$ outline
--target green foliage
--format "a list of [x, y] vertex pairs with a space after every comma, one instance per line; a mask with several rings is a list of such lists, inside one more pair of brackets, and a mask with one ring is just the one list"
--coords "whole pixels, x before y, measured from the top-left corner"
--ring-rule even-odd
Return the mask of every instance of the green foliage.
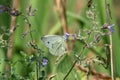
[[[10, 64], [12, 70], [7, 72], [11, 75], [6, 79], [11, 80], [21, 79], [24, 80], [44, 80], [52, 78], [55, 80], [63, 80], [63, 79], [73, 65], [73, 64], [77, 59], [77, 63], [75, 63], [79, 65], [77, 68], [75, 65], [67, 77], [66, 80], [85, 80], [90, 76], [91, 80], [92, 80], [92, 70], [96, 70], [99, 73], [104, 73], [110, 76], [111, 74], [110, 68], [110, 64], [106, 62], [106, 60], [110, 61], [110, 59], [106, 55], [105, 44], [109, 45], [110, 44], [109, 35], [105, 36], [103, 34], [111, 31], [107, 30], [101, 29], [105, 22], [107, 24], [105, 3], [104, 0], [93, 0], [92, 6], [93, 4], [94, 6], [89, 8], [86, 3], [89, 1], [83, 1], [83, 2], [76, 0], [71, 0], [67, 1], [67, 9], [66, 13], [67, 17], [67, 23], [70, 35], [71, 34], [73, 34], [76, 39], [77, 40], [69, 40], [68, 42], [68, 46], [69, 44], [71, 50], [66, 54], [61, 57], [56, 63], [56, 61], [58, 57], [51, 55], [49, 51], [47, 50], [43, 44], [40, 39], [43, 35], [48, 35], [53, 34], [64, 35], [63, 30], [61, 22], [58, 16], [59, 15], [56, 11], [54, 2], [50, 0], [21, 0], [19, 4], [21, 13], [18, 17], [12, 14], [8, 11], [1, 13], [0, 14], [0, 78], [1, 80], [5, 80], [6, 78], [6, 64]], [[115, 21], [115, 17], [113, 11], [112, 0], [107, 1], [110, 5], [111, 14], [112, 18], [111, 20], [111, 24], [115, 24], [115, 28], [114, 26], [115, 31], [113, 34], [113, 45], [114, 57], [115, 75], [120, 78], [120, 71], [119, 66], [120, 68], [119, 58], [120, 54], [119, 53], [120, 51], [119, 46], [120, 44], [118, 32], [119, 32], [117, 25]], [[12, 33], [10, 32], [11, 22], [12, 24], [11, 17], [14, 17], [12, 16], [16, 17], [16, 30]], [[11, 55], [12, 53], [12, 56], [10, 60], [8, 58], [8, 54], [7, 50], [10, 48], [11, 44], [13, 49]], [[11, 35], [13, 35], [14, 36], [13, 43], [9, 43]], [[0, 5], [7, 6], [5, 1], [4, 0], [0, 2]], [[78, 67], [81, 66], [85, 68], [85, 70], [80, 70]], [[44, 66], [44, 59], [48, 60], [48, 61]], [[33, 15], [27, 15], [31, 13], [33, 12], [31, 11], [35, 12]], [[78, 4], [80, 3], [84, 3], [84, 5], [82, 6]], [[100, 35], [97, 38], [96, 35]], [[100, 40], [96, 40], [99, 38], [100, 36]], [[86, 70], [87, 68], [88, 72]]]

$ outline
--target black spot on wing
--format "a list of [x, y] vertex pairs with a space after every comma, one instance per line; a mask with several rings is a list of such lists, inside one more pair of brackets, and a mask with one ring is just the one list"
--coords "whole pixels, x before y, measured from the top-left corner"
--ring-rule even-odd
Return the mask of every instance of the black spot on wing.
[[47, 43], [50, 44], [49, 40]]

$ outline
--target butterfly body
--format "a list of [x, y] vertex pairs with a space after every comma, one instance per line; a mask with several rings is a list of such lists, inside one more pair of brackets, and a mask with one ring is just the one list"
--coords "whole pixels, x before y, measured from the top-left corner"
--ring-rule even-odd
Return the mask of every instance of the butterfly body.
[[66, 41], [64, 36], [54, 35], [47, 35], [42, 37], [41, 38], [41, 39], [46, 47], [48, 47], [51, 54], [58, 56], [60, 56], [67, 52], [67, 50]]

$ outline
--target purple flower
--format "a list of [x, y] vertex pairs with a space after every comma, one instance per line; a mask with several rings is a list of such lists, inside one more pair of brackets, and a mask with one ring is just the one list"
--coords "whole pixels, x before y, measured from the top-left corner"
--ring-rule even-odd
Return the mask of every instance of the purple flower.
[[111, 24], [113, 25], [109, 25], [107, 28], [111, 31], [109, 32], [112, 32], [113, 34], [114, 30], [113, 26], [115, 26], [115, 24]]
[[48, 63], [48, 59], [47, 58], [43, 58], [42, 65], [42, 66], [46, 66]]
[[105, 23], [102, 28], [103, 29], [109, 29], [112, 34], [114, 31], [113, 25], [114, 26], [116, 25], [114, 24], [110, 25], [107, 23]]
[[0, 13], [1, 15], [4, 10], [4, 8], [1, 4], [0, 7]]
[[65, 35], [65, 40], [67, 41], [70, 35], [71, 34], [65, 33], [64, 37]]

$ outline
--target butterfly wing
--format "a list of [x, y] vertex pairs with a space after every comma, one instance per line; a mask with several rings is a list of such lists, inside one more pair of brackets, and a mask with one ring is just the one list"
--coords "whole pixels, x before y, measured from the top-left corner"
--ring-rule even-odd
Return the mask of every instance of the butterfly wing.
[[43, 36], [41, 39], [45, 45], [45, 46], [49, 48], [50, 53], [54, 55], [64, 55], [62, 54], [66, 53], [67, 49], [66, 43], [64, 38], [62, 36], [54, 35], [46, 35], [48, 36]]
[[52, 47], [54, 47], [48, 50], [54, 55], [58, 56], [62, 55], [67, 52], [67, 48], [66, 43], [65, 41], [59, 40], [60, 41], [56, 41], [56, 43], [54, 43]]
[[57, 42], [57, 41], [62, 39], [62, 37], [61, 36], [53, 35], [47, 35], [42, 37], [41, 38], [42, 42], [43, 40], [44, 45], [48, 47], [48, 48], [52, 48], [52, 45]]

